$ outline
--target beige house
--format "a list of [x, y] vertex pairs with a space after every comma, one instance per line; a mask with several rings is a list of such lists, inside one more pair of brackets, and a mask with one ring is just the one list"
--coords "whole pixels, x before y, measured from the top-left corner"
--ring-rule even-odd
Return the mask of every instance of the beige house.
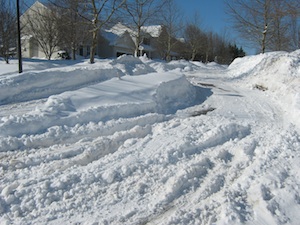
[[[124, 54], [134, 55], [135, 49], [135, 42], [136, 32], [120, 23], [118, 23], [108, 29], [104, 29], [100, 31], [96, 53], [100, 58], [108, 58], [117, 57]], [[46, 56], [38, 42], [30, 30], [29, 26], [25, 26], [28, 21], [37, 18], [36, 13], [46, 13], [49, 9], [37, 0], [21, 17], [20, 19], [23, 26], [22, 33], [22, 55], [26, 58], [31, 58], [35, 57], [40, 58], [46, 58]], [[142, 42], [139, 46], [139, 55], [143, 55], [146, 54], [150, 58], [161, 58], [159, 53], [155, 47], [155, 43], [162, 31], [162, 26], [146, 26], [142, 28]], [[90, 54], [90, 45], [86, 43], [81, 45], [76, 54], [87, 58]], [[71, 53], [70, 49], [64, 49], [58, 46], [57, 46], [51, 58], [55, 58], [62, 49]], [[44, 26], [41, 24], [37, 26]]]

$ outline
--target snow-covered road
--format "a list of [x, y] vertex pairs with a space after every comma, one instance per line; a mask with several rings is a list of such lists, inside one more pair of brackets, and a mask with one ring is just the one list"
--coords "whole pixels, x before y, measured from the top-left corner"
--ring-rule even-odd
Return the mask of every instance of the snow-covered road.
[[[29, 97], [34, 100], [0, 106], [0, 224], [164, 224], [297, 224], [300, 220], [300, 176], [298, 172], [300, 163], [300, 146], [299, 125], [294, 113], [289, 114], [275, 91], [262, 91], [248, 87], [252, 80], [240, 80], [230, 75], [233, 71], [218, 65], [209, 66], [182, 62], [167, 64], [142, 60], [150, 74], [138, 76], [125, 76], [120, 79], [115, 78], [82, 88], [43, 98]], [[142, 64], [135, 62], [135, 68], [141, 69]], [[122, 63], [118, 62], [118, 68], [122, 68]], [[158, 72], [153, 74], [149, 67]], [[128, 71], [121, 70], [126, 75]]]

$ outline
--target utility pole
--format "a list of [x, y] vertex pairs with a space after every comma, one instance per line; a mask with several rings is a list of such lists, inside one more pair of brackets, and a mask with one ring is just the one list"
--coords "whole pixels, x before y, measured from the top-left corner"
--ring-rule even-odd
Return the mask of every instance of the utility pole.
[[21, 41], [20, 24], [20, 13], [19, 4], [19, 0], [16, 0], [17, 10], [17, 28], [18, 38], [17, 43], [18, 41], [17, 46], [17, 51], [19, 63], [19, 73], [22, 73], [23, 72], [22, 65], [22, 58], [21, 45]]

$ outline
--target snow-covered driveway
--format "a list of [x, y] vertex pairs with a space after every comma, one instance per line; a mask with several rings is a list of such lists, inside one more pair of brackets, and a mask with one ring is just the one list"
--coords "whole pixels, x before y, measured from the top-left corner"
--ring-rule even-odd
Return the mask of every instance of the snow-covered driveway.
[[[120, 79], [113, 78], [106, 81], [56, 95], [15, 104], [0, 106], [1, 123], [0, 150], [0, 224], [168, 224], [297, 224], [300, 219], [300, 176], [298, 172], [300, 163], [300, 138], [297, 132], [299, 124], [286, 112], [278, 98], [277, 92], [261, 91], [251, 88], [248, 81], [238, 80], [230, 74], [231, 70], [215, 65], [207, 66], [180, 62], [169, 64], [143, 61], [150, 74], [139, 76], [125, 76]], [[125, 75], [129, 72], [122, 70], [122, 65], [119, 61], [118, 67]], [[148, 67], [153, 68], [159, 74], [153, 74]], [[135, 62], [138, 66], [133, 67], [140, 69], [142, 65]]]

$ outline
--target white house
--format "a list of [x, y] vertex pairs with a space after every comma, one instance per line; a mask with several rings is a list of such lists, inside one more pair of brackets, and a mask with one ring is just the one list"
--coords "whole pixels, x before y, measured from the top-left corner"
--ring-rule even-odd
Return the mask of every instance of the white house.
[[41, 58], [45, 58], [46, 56], [42, 49], [39, 45], [36, 38], [35, 39], [28, 25], [28, 20], [34, 20], [36, 17], [37, 13], [44, 13], [47, 9], [48, 11], [47, 7], [38, 1], [36, 1], [31, 7], [27, 9], [23, 15], [21, 15], [20, 20], [22, 28], [21, 36], [22, 50], [22, 56], [26, 58], [31, 58], [36, 57]]
[[[136, 32], [128, 27], [120, 23], [118, 23], [108, 29], [104, 29], [99, 32], [98, 44], [97, 47], [96, 54], [100, 57], [104, 58], [117, 57], [123, 54], [133, 55], [135, 50], [135, 42]], [[33, 57], [44, 58], [46, 57], [41, 47], [37, 41], [33, 34], [30, 30], [28, 26], [26, 26], [26, 21], [30, 20], [34, 20], [38, 17], [35, 16], [38, 11], [39, 14], [51, 9], [49, 9], [44, 5], [37, 0], [20, 18], [23, 25], [22, 36], [22, 51], [23, 57], [31, 58]], [[142, 55], [147, 54], [148, 57], [153, 58], [161, 58], [161, 57], [155, 46], [155, 41], [160, 35], [162, 31], [162, 26], [143, 26], [142, 29], [142, 41], [140, 44], [139, 52], [141, 56]], [[77, 54], [84, 57], [88, 57], [90, 53], [90, 45], [87, 43], [85, 43], [77, 50]], [[55, 57], [60, 50], [67, 50], [70, 54], [70, 49], [62, 49], [61, 47], [57, 46], [53, 55]]]
[[102, 30], [100, 33], [100, 40], [98, 44], [99, 56], [104, 58], [113, 57], [117, 57], [124, 54], [131, 55], [133, 55], [135, 47], [132, 37], [131, 32], [132, 32], [129, 28], [125, 26], [120, 23], [118, 23], [109, 29]]
[[[112, 28], [101, 31], [101, 39], [99, 43], [99, 57], [117, 57], [123, 54], [133, 55], [135, 50], [135, 42], [136, 32], [121, 23], [117, 23]], [[150, 58], [158, 58], [160, 57], [155, 47], [155, 41], [159, 36], [162, 30], [162, 26], [143, 26], [142, 29], [142, 41], [139, 46], [139, 54], [142, 55], [146, 54]]]

